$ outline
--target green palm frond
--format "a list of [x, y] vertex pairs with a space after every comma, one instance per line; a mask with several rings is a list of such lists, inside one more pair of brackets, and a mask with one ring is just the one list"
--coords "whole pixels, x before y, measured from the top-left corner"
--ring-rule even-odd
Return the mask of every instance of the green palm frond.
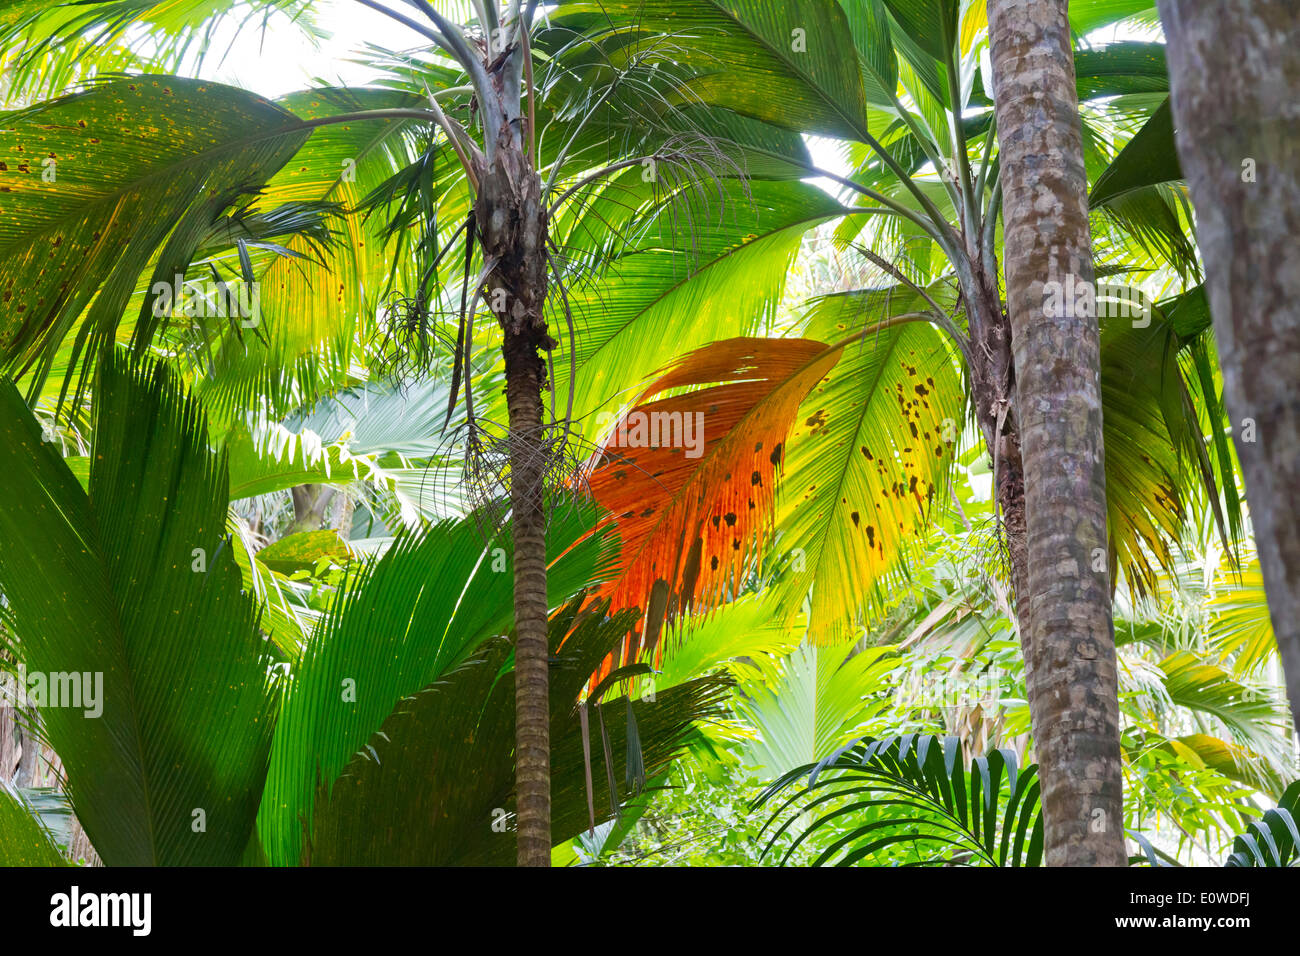
[[[634, 389], [676, 357], [717, 339], [753, 334], [773, 317], [804, 231], [837, 215], [841, 207], [822, 191], [798, 182], [729, 182], [722, 184], [723, 198], [709, 195], [688, 242], [675, 237], [681, 212], [668, 204], [640, 228], [642, 236], [601, 267], [592, 279], [573, 283], [566, 294], [577, 337], [576, 378], [571, 377], [567, 361], [556, 362], [556, 392], [563, 396], [575, 384], [574, 414], [589, 442], [601, 437], [600, 411], [615, 413], [635, 394]], [[564, 329], [563, 301], [552, 296], [552, 328]]]
[[[791, 575], [780, 585], [786, 607], [797, 611], [812, 586], [810, 629], [814, 636], [847, 633], [863, 608], [882, 603], [881, 584], [896, 573], [937, 495], [942, 495], [964, 421], [965, 397], [958, 363], [944, 335], [928, 322], [918, 321], [867, 332], [860, 341], [847, 345], [834, 369], [805, 399], [788, 442], [776, 516], [784, 552], [801, 556], [802, 571]], [[805, 335], [829, 342], [837, 342], [874, 323], [930, 309], [918, 294], [904, 288], [864, 290], [824, 297], [812, 309]]]
[[[551, 23], [585, 36], [605, 29], [619, 35], [661, 35], [692, 38], [683, 44], [676, 59], [691, 75], [688, 86], [689, 96], [696, 101], [719, 106], [789, 129], [855, 138], [865, 119], [865, 101], [857, 57], [843, 10], [834, 0], [809, 0], [796, 6], [759, 0], [576, 0], [562, 4], [550, 14]], [[736, 70], [743, 67], [744, 82], [736, 82]]]
[[312, 16], [310, 0], [261, 0], [252, 4], [239, 4], [223, 0], [79, 0], [75, 2], [52, 2], [48, 0], [7, 0], [0, 8], [0, 59], [7, 60], [15, 85], [21, 89], [52, 95], [93, 73], [105, 74], [147, 61], [153, 72], [175, 72], [185, 64], [196, 70], [206, 56], [220, 53], [221, 46], [214, 42], [222, 28], [232, 24], [239, 30], [295, 27], [312, 37], [320, 37]]
[[1284, 766], [1289, 756], [1287, 708], [1284, 701], [1271, 691], [1250, 686], [1222, 667], [1205, 660], [1189, 649], [1172, 654], [1160, 661], [1159, 666], [1164, 673], [1166, 690], [1173, 704], [1213, 717], [1229, 728], [1237, 740], [1259, 751], [1274, 750], [1273, 756]]
[[[7, 215], [0, 223], [0, 292], [7, 320], [0, 326], [0, 365], [14, 377], [29, 375], [28, 394], [38, 394], [66, 338], [76, 337], [65, 385], [86, 386], [97, 355], [110, 347], [139, 280], [152, 265], [151, 287], [183, 272], [215, 222], [237, 201], [260, 188], [304, 143], [310, 133], [296, 116], [247, 92], [209, 82], [166, 76], [141, 76], [97, 83], [85, 91], [0, 117], [0, 191], [4, 192]], [[137, 346], [144, 347], [167, 318], [151, 296], [142, 307], [133, 334]]]
[[[282, 414], [301, 402], [311, 402], [347, 381], [353, 363], [364, 359], [364, 345], [375, 332], [374, 317], [390, 284], [411, 268], [411, 247], [387, 233], [380, 216], [366, 214], [363, 201], [410, 159], [412, 120], [398, 118], [324, 126], [314, 131], [309, 142], [266, 182], [251, 212], [264, 215], [287, 204], [329, 204], [330, 212], [324, 222], [331, 240], [323, 245], [302, 229], [285, 240], [283, 249], [250, 256], [253, 279], [260, 286], [260, 322], [253, 332], [225, 325], [217, 342], [196, 350], [192, 360], [203, 369], [199, 392], [208, 407], [220, 415], [264, 401]], [[422, 95], [367, 89], [326, 88], [291, 94], [277, 101], [278, 106], [307, 121], [370, 110], [414, 108], [424, 104]], [[243, 270], [233, 243], [227, 241], [225, 254], [215, 261], [236, 277]]]
[[23, 867], [34, 866], [49, 867], [66, 865], [66, 861], [55, 845], [50, 834], [41, 824], [33, 809], [23, 800], [22, 796], [0, 781], [0, 867]]
[[802, 636], [799, 630], [781, 622], [768, 600], [761, 596], [750, 595], [729, 603], [708, 616], [683, 622], [678, 633], [670, 634], [665, 641], [663, 655], [654, 678], [655, 687], [670, 687], [684, 682], [693, 676], [722, 668], [736, 677], [770, 672], [776, 661], [794, 651]]
[[907, 734], [875, 740], [867, 738], [819, 762], [794, 769], [772, 783], [755, 802], [755, 808], [780, 801], [763, 831], [773, 828], [765, 853], [789, 830], [799, 834], [785, 853], [786, 860], [806, 840], [825, 846], [813, 865], [847, 866], [872, 861], [879, 853], [904, 851], [903, 865], [967, 863], [994, 866], [1041, 866], [1043, 834], [1036, 764], [1020, 770], [1015, 751], [1002, 748], [974, 758], [968, 768], [961, 763], [961, 741], [955, 737]]
[[1221, 570], [1209, 608], [1211, 612], [1210, 637], [1216, 648], [1226, 655], [1232, 655], [1236, 672], [1249, 674], [1271, 659], [1277, 650], [1259, 562], [1256, 558], [1238, 572], [1228, 568]]
[[1225, 867], [1295, 867], [1300, 841], [1300, 780], [1289, 786], [1276, 807], [1265, 812], [1260, 820], [1252, 822], [1249, 828], [1234, 838], [1233, 851], [1224, 864]]
[[203, 414], [164, 368], [111, 356], [99, 374], [88, 494], [47, 443], [12, 384], [0, 385], [0, 494], [7, 503], [0, 521], [0, 576], [26, 672], [64, 681], [80, 677], [80, 707], [71, 707], [66, 696], [40, 709], [45, 737], [63, 762], [74, 809], [99, 855], [110, 865], [233, 865], [242, 857], [261, 794], [274, 719], [267, 673], [272, 657], [259, 632], [256, 607], [244, 594], [226, 530], [226, 463], [209, 450]]
[[832, 647], [800, 646], [781, 663], [779, 676], [769, 685], [748, 686], [736, 703], [737, 716], [756, 731], [757, 739], [746, 748], [745, 762], [765, 777], [783, 774], [793, 768], [827, 757], [853, 738], [862, 735], [866, 723], [889, 707], [888, 699], [879, 692], [886, 688], [888, 677], [900, 663], [890, 647], [873, 647], [855, 654], [852, 645]]
[[[491, 637], [509, 632], [512, 624], [512, 541], [507, 531], [486, 541], [475, 518], [440, 522], [420, 534], [402, 535], [381, 558], [370, 564], [340, 589], [328, 614], [303, 651], [287, 687], [258, 824], [267, 859], [274, 865], [294, 865], [301, 861], [303, 822], [310, 822], [316, 786], [333, 782], [351, 759], [381, 727], [399, 701], [440, 680]], [[559, 606], [572, 594], [608, 577], [616, 557], [615, 542], [602, 535], [587, 536], [596, 519], [590, 508], [558, 509], [548, 531], [548, 584], [553, 606]]]
[[[400, 703], [330, 787], [322, 787], [313, 823], [310, 862], [315, 865], [415, 864], [426, 865], [508, 865], [517, 853], [512, 831], [514, 778], [513, 759], [515, 707], [510, 642], [500, 638], [483, 649], [483, 653]], [[576, 702], [588, 676], [621, 640], [635, 616], [635, 610], [609, 619], [607, 603], [578, 614], [578, 600], [556, 615], [551, 624], [552, 841], [560, 844], [590, 827], [589, 796], [598, 822], [617, 815], [623, 803], [638, 793], [644, 781], [665, 771], [696, 721], [718, 716], [728, 682], [719, 678], [699, 678], [656, 694], [654, 700], [588, 702], [589, 718], [586, 740]], [[587, 791], [584, 747], [591, 752], [591, 793]]]

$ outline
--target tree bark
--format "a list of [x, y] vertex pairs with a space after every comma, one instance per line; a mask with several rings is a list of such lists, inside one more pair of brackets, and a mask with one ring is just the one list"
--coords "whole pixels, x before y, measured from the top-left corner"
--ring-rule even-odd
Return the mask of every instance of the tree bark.
[[485, 261], [496, 263], [487, 280], [488, 298], [503, 332], [509, 429], [510, 491], [514, 547], [514, 575], [516, 715], [516, 782], [518, 861], [519, 866], [549, 866], [551, 849], [550, 805], [549, 658], [544, 486], [548, 467], [548, 445], [543, 419], [542, 390], [546, 383], [546, 364], [541, 352], [555, 347], [547, 331], [544, 310], [547, 288], [547, 223], [538, 174], [527, 158], [520, 133], [519, 102], [503, 87], [507, 69], [494, 74], [498, 101], [486, 107], [500, 110], [501, 130], [492, 164], [482, 164], [475, 216]]
[[336, 493], [335, 489], [327, 485], [319, 484], [304, 484], [291, 488], [291, 496], [294, 509], [294, 518], [284, 533], [284, 536], [297, 533], [317, 531], [326, 527], [326, 517], [328, 508]]
[[1249, 511], [1293, 718], [1300, 727], [1300, 519], [1295, 502], [1300, 490], [1300, 243], [1300, 14], [1293, 0], [1199, 0], [1195, 3], [1160, 0], [1158, 5], [1168, 42], [1167, 54], [1179, 154], [1197, 216], [1197, 236], [1204, 263], [1224, 386], [1224, 396], [1246, 482]]
[[1027, 689], [1042, 783], [1047, 865], [1124, 865], [1121, 756], [1119, 739], [1116, 661], [1110, 605], [1098, 331], [1094, 310], [1045, 306], [1047, 282], [1093, 283], [1086, 179], [1066, 0], [989, 0], [988, 11], [1003, 194], [1004, 254], [1017, 395], [1016, 406], [1024, 480], [1028, 593], [1020, 598]]
[[996, 269], [996, 259], [990, 250], [985, 255], [971, 256], [971, 262], [988, 263], [973, 269], [973, 287], [967, 292], [968, 322], [972, 343], [969, 373], [976, 420], [994, 467], [994, 489], [1010, 566], [1010, 575], [1021, 633], [1022, 650], [1027, 650], [1028, 566], [1025, 514], [1025, 485], [1015, 398], [1016, 383], [1010, 319], [1002, 306], [996, 275], [988, 272], [988, 268]]

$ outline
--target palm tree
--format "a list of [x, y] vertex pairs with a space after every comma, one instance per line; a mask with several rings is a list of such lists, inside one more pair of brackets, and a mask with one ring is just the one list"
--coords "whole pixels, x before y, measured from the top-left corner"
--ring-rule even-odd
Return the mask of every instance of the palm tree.
[[1300, 254], [1294, 237], [1300, 220], [1300, 173], [1292, 109], [1300, 90], [1300, 26], [1293, 5], [1282, 0], [1209, 0], [1194, 5], [1160, 0], [1159, 9], [1169, 44], [1169, 65], [1178, 148], [1198, 216], [1197, 237], [1206, 265], [1208, 289], [1236, 448], [1245, 474], [1252, 524], [1294, 720], [1300, 725], [1300, 549], [1295, 491], [1300, 482], [1300, 411], [1296, 408], [1295, 387], [1300, 378]]
[[[161, 340], [195, 361], [196, 390], [220, 417], [227, 437], [241, 408], [265, 404], [282, 411], [346, 384], [354, 344], [377, 307], [384, 308], [397, 367], [427, 371], [442, 335], [452, 262], [460, 273], [448, 421], [461, 395], [467, 412], [467, 484], [495, 498], [498, 477], [508, 478], [514, 551], [520, 862], [544, 866], [549, 860], [547, 781], [547, 606], [544, 487], [559, 469], [571, 416], [552, 402], [549, 422], [543, 418], [542, 390], [576, 389], [573, 375], [556, 374], [548, 317], [567, 323], [569, 362], [577, 364], [568, 288], [586, 281], [614, 251], [632, 244], [611, 222], [632, 196], [634, 213], [618, 220], [633, 237], [644, 214], [668, 224], [680, 193], [689, 202], [711, 170], [735, 165], [672, 98], [674, 49], [655, 36], [628, 47], [620, 30], [549, 30], [541, 37], [546, 80], [534, 76], [533, 36], [539, 2], [474, 0], [462, 25], [421, 0], [409, 16], [372, 0], [357, 1], [405, 25], [432, 48], [393, 58], [417, 76], [422, 95], [374, 90], [314, 90], [275, 105], [227, 88], [174, 76], [107, 84], [33, 107], [20, 122], [57, 110], [78, 129], [100, 133], [85, 144], [46, 142], [53, 152], [87, 148], [102, 157], [122, 147], [117, 134], [99, 126], [110, 97], [132, 96], [134, 115], [171, 123], [174, 104], [184, 99], [217, 121], [200, 133], [202, 158], [187, 144], [145, 160], [103, 163], [91, 198], [66, 184], [89, 175], [84, 167], [37, 187], [26, 162], [7, 167], [22, 225], [0, 237], [4, 249], [15, 249], [46, 229], [52, 201], [67, 228], [48, 238], [65, 251], [111, 232], [110, 196], [157, 213], [158, 225], [124, 247], [108, 241], [86, 264], [75, 295], [64, 295], [58, 274], [27, 256], [8, 257], [0, 285], [32, 293], [11, 314], [22, 317], [5, 329], [3, 362], [35, 402], [44, 397], [73, 418], [82, 411], [96, 357], [129, 327], [137, 351]], [[95, 53], [60, 60], [36, 83], [34, 65], [50, 62], [55, 39], [94, 37], [110, 49], [132, 21], [150, 24], [163, 40], [156, 62], [175, 66], [169, 39], [183, 36], [209, 14], [103, 0], [68, 18], [26, 8], [5, 26], [5, 37], [29, 39], [19, 75], [29, 91], [84, 78], [84, 64], [103, 65]], [[268, 328], [247, 336], [218, 322], [181, 328], [147, 296], [132, 327], [135, 278], [151, 268], [155, 279], [171, 279], [210, 251], [239, 251], [238, 282], [266, 285]], [[481, 301], [498, 321], [505, 376], [505, 429], [491, 431], [492, 398], [473, 404], [475, 314]], [[375, 291], [393, 274], [406, 295], [381, 303]], [[299, 0], [266, 0], [265, 9], [302, 12]], [[262, 192], [283, 203], [249, 206], [241, 197]], [[351, 180], [338, 170], [378, 156]], [[331, 245], [325, 236], [336, 229], [349, 240]], [[611, 197], [606, 187], [617, 179], [623, 195]], [[52, 396], [45, 383], [63, 377]]]
[[538, 0], [530, 0], [525, 13], [517, 0], [507, 10], [495, 0], [484, 0], [479, 6], [479, 24], [487, 41], [480, 49], [471, 49], [462, 32], [426, 2], [416, 4], [434, 24], [433, 38], [464, 69], [474, 88], [483, 132], [481, 147], [468, 141], [463, 129], [444, 123], [477, 193], [467, 243], [480, 242], [484, 265], [473, 294], [485, 287], [492, 290], [491, 307], [503, 331], [509, 429], [510, 497], [515, 541], [514, 592], [516, 643], [515, 671], [517, 720], [516, 769], [518, 812], [518, 864], [549, 867], [551, 839], [546, 560], [543, 480], [550, 469], [548, 441], [543, 425], [542, 394], [547, 378], [543, 352], [549, 353], [556, 344], [546, 329], [548, 215], [531, 141], [535, 134], [528, 106], [534, 96], [527, 38]]
[[[239, 578], [237, 544], [225, 533], [229, 462], [209, 446], [206, 415], [167, 367], [110, 354], [97, 381], [91, 467], [83, 482], [42, 437], [42, 429], [11, 383], [0, 384], [0, 482], [11, 507], [1, 519], [0, 579], [8, 602], [6, 613], [29, 673], [98, 674], [103, 683], [83, 707], [42, 706], [43, 734], [62, 762], [72, 808], [107, 865], [146, 865], [510, 863], [516, 852], [506, 829], [513, 793], [514, 688], [499, 678], [510, 662], [508, 580], [479, 559], [485, 546], [474, 519], [448, 520], [402, 538], [341, 588], [306, 643], [283, 650], [259, 633], [259, 608]], [[591, 511], [563, 513], [552, 524], [552, 584], [566, 593], [548, 630], [548, 652], [560, 664], [552, 710], [558, 838], [568, 839], [619, 809], [638, 787], [615, 778], [613, 754], [660, 774], [676, 753], [694, 720], [715, 714], [726, 680], [684, 680], [652, 701], [586, 700], [604, 745], [593, 758], [578, 695], [591, 669], [622, 637], [630, 612], [609, 616], [606, 607], [578, 613], [587, 589], [613, 558], [613, 543], [591, 532]], [[0, 784], [0, 864], [47, 862], [58, 854], [30, 855], [30, 833], [8, 824], [16, 803]], [[275, 667], [280, 656], [292, 667], [286, 680]], [[510, 545], [504, 533], [486, 547]], [[374, 819], [408, 823], [374, 827]]]
[[[551, 27], [530, 32], [535, 4], [462, 3], [465, 27], [428, 16], [452, 4], [424, 4], [401, 18], [431, 49], [393, 57], [393, 89], [310, 91], [270, 104], [212, 84], [110, 85], [38, 111], [65, 108], [61, 148], [85, 150], [77, 135], [102, 137], [124, 160], [103, 165], [102, 195], [151, 200], [167, 222], [185, 222], [165, 251], [141, 235], [117, 269], [109, 254], [125, 236], [98, 216], [84, 189], [29, 191], [29, 174], [8, 173], [17, 215], [0, 234], [0, 248], [16, 251], [53, 243], [55, 262], [83, 269], [80, 290], [107, 289], [87, 323], [85, 296], [61, 297], [58, 273], [39, 256], [13, 255], [0, 266], [0, 285], [13, 281], [30, 318], [4, 328], [4, 366], [54, 407], [43, 381], [86, 366], [133, 298], [131, 267], [171, 277], [196, 231], [200, 253], [248, 251], [263, 286], [266, 340], [191, 328], [197, 344], [137, 319], [132, 339], [191, 357], [214, 351], [190, 373], [225, 439], [236, 447], [235, 412], [264, 401], [283, 412], [339, 388], [392, 256], [405, 296], [396, 316], [432, 342], [439, 279], [449, 288], [457, 372], [468, 390], [473, 307], [460, 302], [480, 295], [497, 317], [514, 379], [503, 448], [516, 494], [554, 437], [533, 427], [533, 384], [568, 393], [573, 413], [552, 420], [580, 428], [682, 351], [763, 328], [804, 230], [834, 218], [889, 223], [905, 238], [934, 244], [957, 291], [899, 261], [881, 268], [897, 285], [820, 303], [805, 334], [829, 343], [819, 350], [776, 339], [761, 354], [808, 357], [775, 391], [791, 441], [730, 442], [757, 467], [715, 470], [747, 486], [783, 465], [787, 484], [843, 485], [844, 497], [790, 495], [777, 518], [808, 556], [811, 570], [783, 595], [796, 608], [816, 578], [812, 604], [817, 627], [849, 621], [906, 539], [904, 526], [936, 487], [956, 448], [928, 440], [963, 415], [960, 366], [968, 371], [976, 422], [994, 465], [1019, 601], [1029, 595], [1011, 334], [997, 279], [999, 172], [988, 109], [972, 123], [965, 107], [990, 105], [978, 82], [962, 81], [975, 58], [962, 39], [983, 5], [968, 4], [959, 30], [956, 4], [813, 0], [799, 4], [630, 1], [551, 7]], [[1112, 546], [1132, 569], [1176, 530], [1179, 449], [1167, 409], [1179, 408], [1177, 350], [1161, 339], [1116, 334], [1111, 343], [1106, 399], [1131, 398], [1130, 379], [1144, 386], [1126, 418], [1107, 415], [1106, 428], [1129, 428], [1113, 444]], [[682, 135], [702, 127], [736, 141], [750, 178], [730, 177], [721, 191], [732, 203], [725, 221], [696, 216], [687, 255], [674, 242], [685, 217], [645, 175], [682, 157]], [[190, 209], [185, 191], [196, 157], [159, 149], [116, 131], [110, 98], [131, 96], [134, 116], [166, 125], [174, 96], [217, 121], [193, 138], [221, 198], [264, 190], [253, 209]], [[798, 134], [808, 129], [862, 145], [853, 175], [841, 181], [861, 202], [850, 211], [797, 178], [817, 173]], [[172, 38], [197, 11], [107, 0], [85, 5], [44, 33], [100, 37], [96, 18], [111, 10], [117, 28], [137, 17]], [[1146, 48], [1097, 51], [1090, 92], [1161, 89], [1163, 68]], [[489, 247], [482, 222], [497, 210], [525, 243], [544, 238], [544, 267], [502, 256], [499, 235]], [[928, 387], [899, 368], [909, 353], [939, 359], [932, 392], [896, 415], [893, 389]], [[326, 222], [349, 240], [317, 251], [298, 233], [276, 233], [295, 200], [300, 221]], [[717, 343], [711, 356], [740, 372], [757, 352], [751, 342]], [[697, 592], [722, 593], [709, 562], [751, 542], [739, 532], [723, 554], [706, 554], [694, 582]], [[569, 363], [537, 344], [571, 320], [583, 335], [569, 338]], [[1107, 22], [1109, 4], [1076, 4], [1079, 32]], [[53, 207], [79, 227], [60, 241], [43, 230]], [[532, 218], [530, 174], [543, 169], [545, 214]], [[355, 210], [397, 208], [388, 230]], [[867, 446], [902, 461], [902, 471], [857, 452]], [[486, 420], [493, 395], [479, 389], [472, 417]], [[358, 157], [356, 184], [339, 178], [339, 161]], [[481, 264], [463, 266], [466, 235], [483, 254]], [[857, 522], [873, 499], [890, 520]], [[45, 75], [56, 91], [68, 87], [63, 66]], [[307, 195], [348, 209], [303, 208]], [[545, 316], [530, 314], [536, 295], [549, 295]], [[391, 149], [392, 164], [360, 161]], [[329, 476], [304, 475], [298, 483], [329, 484]], [[907, 438], [913, 425], [928, 441], [924, 448]], [[530, 84], [529, 71], [543, 62], [547, 75]], [[102, 254], [80, 266], [83, 244]], [[303, 4], [279, 0], [269, 5], [293, 12]], [[629, 594], [629, 605], [646, 605], [648, 594]], [[726, 82], [741, 63], [746, 83]], [[224, 163], [223, 142], [241, 162]], [[169, 178], [174, 192], [150, 191]]]
[[1037, 753], [1042, 764], [1048, 865], [1124, 865], [1122, 794], [1115, 650], [1110, 606], [1098, 327], [1094, 310], [1045, 306], [1047, 282], [1094, 285], [1085, 167], [1066, 0], [989, 0], [989, 22], [997, 120], [1000, 129], [1006, 268], [1025, 486], [1029, 599], [1020, 604]]
[[[827, 296], [814, 304], [801, 335], [826, 344], [785, 374], [699, 469], [767, 487], [752, 435], [762, 420], [764, 447], [782, 449], [785, 488], [795, 489], [776, 505], [782, 548], [807, 562], [776, 585], [797, 610], [811, 591], [812, 628], [816, 636], [842, 632], [905, 553], [918, 514], [943, 494], [963, 397], [956, 367], [964, 366], [975, 422], [993, 468], [1023, 641], [1033, 632], [1029, 609], [1042, 599], [1029, 579], [1023, 439], [1011, 320], [1003, 308], [997, 267], [1005, 170], [994, 143], [1023, 134], [1019, 126], [1006, 130], [995, 118], [975, 65], [982, 4], [910, 4], [885, 1], [745, 7], [720, 23], [711, 4], [678, 4], [670, 20], [694, 28], [701, 95], [771, 123], [829, 133], [855, 144], [851, 177], [828, 177], [856, 196], [836, 236], [850, 242], [865, 230], [872, 240], [853, 247], [884, 277], [886, 285]], [[1176, 298], [1153, 311], [1152, 328], [1109, 324], [1101, 399], [1120, 414], [1106, 417], [1115, 439], [1111, 498], [1100, 498], [1101, 526], [1088, 533], [1083, 572], [1089, 600], [1106, 604], [1107, 567], [1122, 565], [1137, 585], [1154, 578], [1152, 560], [1165, 561], [1183, 523], [1181, 492], [1215, 484], [1178, 354], [1197, 345], [1205, 326], [1190, 322], [1174, 330], [1174, 313], [1191, 316], [1194, 297]], [[1195, 274], [1194, 255], [1161, 188], [1178, 175], [1143, 179], [1151, 153], [1159, 156], [1160, 109], [1111, 166], [1097, 170], [1096, 222], [1116, 221], [1108, 236], [1111, 270], [1155, 271], [1166, 267]], [[683, 533], [695, 534], [693, 524], [669, 519], [696, 507], [698, 483], [639, 482], [620, 468], [605, 482], [592, 482], [616, 513], [651, 498], [660, 528], [637, 539], [646, 565], [671, 566]], [[1089, 51], [1077, 83], [1091, 100], [1168, 89], [1157, 43]], [[673, 579], [662, 581], [679, 606], [722, 592], [736, 562], [708, 536], [701, 562], [682, 561]], [[734, 97], [734, 90], [712, 82], [717, 59], [742, 55], [769, 94]], [[1076, 4], [1071, 23], [1081, 34], [1121, 16], [1105, 5]], [[1118, 789], [1105, 807], [1081, 791], [1090, 823], [1094, 808], [1106, 813], [1115, 840]], [[1117, 785], [1119, 757], [1114, 722], [1100, 736], [1110, 741], [1108, 780]], [[776, 351], [756, 341], [732, 342], [751, 362]], [[650, 573], [624, 585], [654, 608]], [[1099, 479], [1103, 460], [1100, 439], [1086, 458], [1089, 480]], [[1071, 774], [1052, 767], [1057, 753], [1040, 754], [1047, 778], [1067, 781]], [[686, 358], [672, 381], [681, 385], [686, 368], [709, 365], [702, 353]], [[821, 39], [804, 51], [786, 41], [801, 30]], [[657, 24], [657, 4], [643, 9], [642, 25]], [[1051, 684], [1030, 680], [1032, 698], [1048, 693]], [[1093, 162], [1104, 130], [1090, 129]], [[1093, 525], [1102, 484], [1090, 489]], [[747, 545], [740, 532], [722, 543], [740, 549]], [[1081, 282], [1091, 275], [1090, 259], [1074, 272]], [[786, 407], [806, 395], [797, 417]], [[839, 68], [856, 60], [856, 77]]]

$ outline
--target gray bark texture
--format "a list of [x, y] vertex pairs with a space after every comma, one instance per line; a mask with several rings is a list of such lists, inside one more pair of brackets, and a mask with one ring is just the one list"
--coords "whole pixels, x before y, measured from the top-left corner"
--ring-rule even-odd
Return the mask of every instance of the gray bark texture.
[[1197, 215], [1197, 238], [1202, 255], [1224, 383], [1224, 396], [1245, 478], [1249, 511], [1293, 717], [1300, 726], [1300, 522], [1296, 511], [1300, 487], [1300, 7], [1292, 0], [1160, 0], [1158, 5], [1166, 35], [1178, 151]]
[[1028, 591], [1019, 601], [1026, 654], [1026, 682], [1042, 786], [1047, 865], [1125, 866], [1116, 664], [1109, 587], [1098, 329], [1095, 315], [1048, 306], [1048, 282], [1091, 283], [1094, 278], [1080, 121], [1066, 0], [990, 0], [988, 10], [1003, 193], [1004, 260], [1017, 392], [1016, 406], [1024, 479]]

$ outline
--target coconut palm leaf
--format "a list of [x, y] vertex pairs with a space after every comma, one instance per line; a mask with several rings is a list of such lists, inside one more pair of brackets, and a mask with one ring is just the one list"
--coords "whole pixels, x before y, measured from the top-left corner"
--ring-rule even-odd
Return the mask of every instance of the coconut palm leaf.
[[[510, 642], [499, 638], [470, 661], [400, 703], [330, 787], [322, 787], [313, 824], [310, 863], [317, 865], [415, 864], [424, 865], [508, 865], [517, 853], [510, 823], [513, 813], [514, 680], [510, 672]], [[599, 822], [617, 814], [616, 808], [640, 790], [623, 770], [625, 761], [638, 765], [642, 781], [663, 771], [682, 746], [693, 722], [718, 715], [727, 682], [717, 678], [700, 678], [656, 694], [654, 701], [590, 701], [591, 795]], [[606, 604], [577, 615], [578, 601], [555, 616], [551, 625], [552, 839], [559, 844], [590, 827], [582, 723], [576, 709], [586, 676], [615, 646], [632, 623], [633, 611], [609, 619]], [[383, 828], [371, 825], [376, 818], [385, 820]], [[611, 755], [618, 766], [604, 763]]]
[[[487, 638], [508, 632], [512, 621], [512, 540], [507, 531], [486, 541], [475, 518], [441, 522], [422, 533], [402, 535], [380, 559], [368, 565], [340, 589], [327, 616], [304, 649], [287, 687], [258, 823], [263, 848], [271, 865], [295, 865], [302, 859], [304, 823], [310, 823], [317, 783], [331, 784], [389, 716], [399, 701], [434, 683], [466, 660]], [[559, 509], [548, 530], [548, 582], [553, 606], [610, 574], [616, 542], [605, 535], [588, 535], [596, 519], [590, 508]]]
[[[755, 802], [755, 808], [780, 801], [763, 831], [773, 828], [765, 852], [789, 829], [803, 827], [783, 858], [787, 859], [807, 839], [826, 845], [813, 864], [847, 866], [870, 861], [878, 853], [906, 847], [905, 865], [960, 862], [996, 866], [1041, 866], [1043, 833], [1036, 765], [1020, 770], [1014, 750], [998, 749], [972, 759], [968, 770], [961, 762], [961, 741], [955, 737], [906, 734], [875, 740], [867, 738], [819, 762], [794, 769], [773, 782]], [[820, 814], [810, 823], [803, 823], [813, 813]]]
[[240, 590], [240, 578], [225, 530], [227, 492], [224, 460], [209, 451], [202, 412], [164, 368], [112, 356], [100, 372], [88, 494], [53, 451], [11, 384], [0, 385], [0, 494], [8, 504], [0, 518], [0, 578], [28, 673], [79, 675], [101, 692], [92, 707], [43, 706], [43, 730], [65, 767], [73, 808], [99, 854], [110, 865], [232, 865], [241, 859], [260, 797], [273, 724], [272, 700], [266, 677], [271, 657], [259, 631], [256, 607]]
[[43, 866], [47, 867], [67, 865], [66, 861], [53, 842], [52, 837], [41, 824], [33, 809], [28, 806], [20, 794], [9, 789], [6, 784], [0, 781], [0, 866], [7, 867]]

